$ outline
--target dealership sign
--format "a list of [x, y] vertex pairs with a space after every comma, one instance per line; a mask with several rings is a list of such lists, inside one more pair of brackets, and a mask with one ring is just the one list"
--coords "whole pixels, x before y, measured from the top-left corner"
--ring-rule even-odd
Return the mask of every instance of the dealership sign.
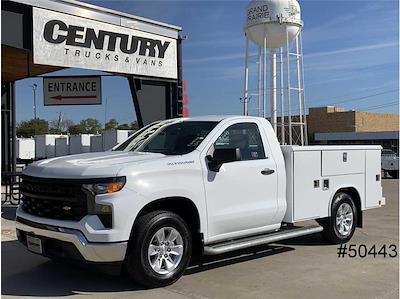
[[44, 106], [56, 105], [92, 105], [101, 104], [101, 76], [79, 76], [77, 77], [44, 77], [43, 84]]
[[170, 38], [110, 24], [38, 8], [33, 7], [33, 49], [34, 63], [47, 65], [93, 69], [111, 72], [177, 79], [177, 49], [176, 40]]

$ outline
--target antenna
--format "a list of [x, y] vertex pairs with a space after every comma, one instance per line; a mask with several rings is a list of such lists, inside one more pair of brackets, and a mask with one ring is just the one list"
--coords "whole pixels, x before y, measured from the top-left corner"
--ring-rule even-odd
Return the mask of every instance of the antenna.
[[[252, 0], [247, 7], [246, 24], [244, 29], [246, 38], [244, 84], [244, 99], [248, 99], [250, 92], [258, 97], [257, 109], [249, 109], [249, 101], [243, 101], [244, 115], [249, 115], [249, 111], [257, 110], [257, 115], [270, 119], [271, 124], [279, 139], [281, 144], [294, 144], [303, 145], [307, 144], [307, 133], [304, 88], [304, 78], [301, 31], [303, 24], [301, 17], [299, 3], [295, 0]], [[256, 45], [258, 52], [256, 61], [257, 67], [257, 74], [251, 74], [253, 58], [249, 55], [250, 47]], [[268, 113], [267, 109], [268, 102], [270, 107]]]

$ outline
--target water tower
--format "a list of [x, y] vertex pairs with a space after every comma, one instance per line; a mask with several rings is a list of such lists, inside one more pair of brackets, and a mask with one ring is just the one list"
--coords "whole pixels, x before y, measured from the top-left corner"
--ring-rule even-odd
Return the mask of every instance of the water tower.
[[[244, 115], [256, 115], [269, 118], [281, 144], [297, 144], [302, 145], [307, 144], [307, 130], [304, 97], [303, 64], [301, 31], [303, 24], [301, 19], [299, 3], [295, 0], [252, 0], [247, 8], [245, 32], [246, 38], [245, 63], [245, 77], [243, 102], [244, 108]], [[266, 111], [269, 102], [270, 112]], [[277, 98], [279, 94], [279, 105], [277, 105]], [[254, 55], [252, 48], [257, 48]]]

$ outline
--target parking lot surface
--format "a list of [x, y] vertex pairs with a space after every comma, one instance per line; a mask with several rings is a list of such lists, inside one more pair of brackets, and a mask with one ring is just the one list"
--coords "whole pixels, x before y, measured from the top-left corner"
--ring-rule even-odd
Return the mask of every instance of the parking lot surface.
[[[351, 258], [347, 256], [342, 258], [337, 257], [338, 246], [326, 244], [318, 234], [210, 258], [204, 258], [192, 265], [178, 282], [166, 288], [145, 290], [121, 277], [102, 274], [92, 269], [67, 264], [55, 263], [43, 257], [30, 253], [16, 241], [13, 219], [16, 209], [4, 207], [2, 211], [2, 241], [1, 246], [2, 278], [2, 293], [4, 298], [26, 297], [57, 297], [86, 298], [90, 297], [118, 298], [294, 298], [399, 298], [398, 255], [395, 259], [382, 255]], [[357, 230], [353, 238], [348, 244], [355, 244], [357, 248], [361, 245], [371, 248], [374, 244], [378, 250], [384, 245], [396, 244], [398, 254], [399, 218], [399, 201], [398, 180], [386, 179], [383, 183], [386, 207], [364, 212], [364, 227]]]

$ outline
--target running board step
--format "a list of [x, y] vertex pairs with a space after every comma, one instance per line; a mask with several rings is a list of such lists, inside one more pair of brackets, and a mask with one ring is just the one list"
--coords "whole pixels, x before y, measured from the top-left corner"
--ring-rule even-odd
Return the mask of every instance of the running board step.
[[312, 226], [310, 227], [299, 227], [290, 229], [286, 229], [276, 232], [255, 236], [245, 238], [236, 240], [231, 240], [227, 242], [220, 243], [212, 245], [206, 245], [204, 248], [204, 255], [214, 255], [221, 254], [232, 251], [265, 244], [271, 243], [293, 238], [316, 233], [323, 231], [323, 227], [319, 226]]

